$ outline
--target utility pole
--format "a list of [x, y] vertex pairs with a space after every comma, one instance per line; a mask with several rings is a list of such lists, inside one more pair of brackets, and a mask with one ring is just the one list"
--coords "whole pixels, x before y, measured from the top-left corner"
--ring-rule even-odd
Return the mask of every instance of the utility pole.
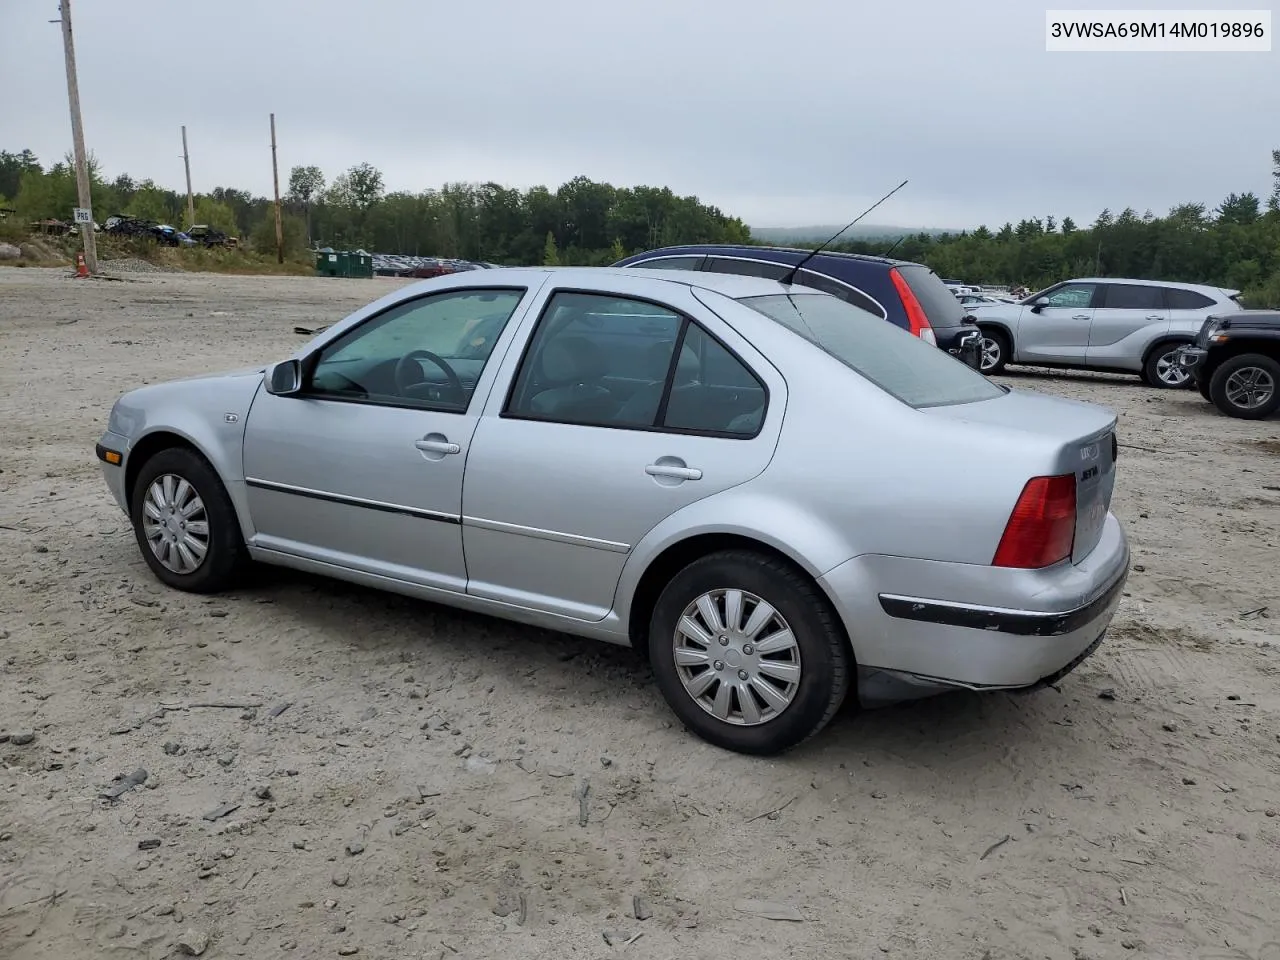
[[283, 265], [284, 261], [283, 228], [278, 177], [277, 152], [274, 113], [270, 113], [271, 142], [275, 204], [274, 213], [278, 263]]
[[90, 181], [83, 135], [71, 19], [70, 0], [60, 0], [60, 20], [63, 38], [69, 102], [73, 140], [79, 209], [76, 218], [81, 228], [86, 266], [91, 274], [97, 273], [96, 241], [92, 213]]
[[193, 226], [195, 221], [194, 212], [194, 200], [193, 195], [187, 141], [186, 128], [184, 124], [182, 128], [183, 156], [186, 176], [187, 196], [187, 213], [188, 219], [187, 228], [189, 229]]

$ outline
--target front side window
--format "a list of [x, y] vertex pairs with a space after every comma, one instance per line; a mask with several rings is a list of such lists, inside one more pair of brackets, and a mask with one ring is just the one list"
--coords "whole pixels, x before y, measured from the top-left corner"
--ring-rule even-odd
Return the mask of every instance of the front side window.
[[1005, 392], [970, 367], [910, 333], [828, 295], [795, 293], [742, 298], [739, 302], [769, 317], [903, 402], [916, 408], [973, 402], [1001, 397]]
[[1087, 308], [1091, 305], [1096, 288], [1096, 284], [1067, 284], [1047, 294], [1048, 308], [1074, 308], [1078, 309]]
[[525, 294], [525, 289], [453, 290], [401, 303], [366, 321], [324, 348], [311, 364], [304, 390], [307, 394], [323, 398], [426, 408], [450, 412], [464, 412], [497, 340]]
[[702, 328], [675, 311], [657, 304], [604, 294], [563, 291], [551, 297], [525, 352], [503, 415], [587, 426], [664, 430], [732, 436], [755, 436], [764, 418], [766, 388], [735, 355]]

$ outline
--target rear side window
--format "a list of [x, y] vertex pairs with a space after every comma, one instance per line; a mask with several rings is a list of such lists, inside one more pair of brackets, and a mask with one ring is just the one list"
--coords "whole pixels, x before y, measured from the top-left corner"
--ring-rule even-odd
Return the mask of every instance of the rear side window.
[[922, 307], [931, 327], [952, 327], [961, 325], [966, 312], [954, 293], [927, 267], [917, 264], [902, 264], [896, 268]]
[[828, 276], [805, 269], [800, 269], [796, 282], [832, 295], [863, 310], [881, 317], [885, 317], [885, 311], [877, 302], [857, 289]]
[[1104, 294], [1103, 307], [1112, 309], [1157, 310], [1164, 308], [1161, 287], [1132, 284], [1115, 284], [1109, 283], [1103, 285]]
[[696, 271], [700, 269], [704, 256], [673, 256], [671, 257], [663, 257], [632, 263], [627, 266], [634, 268], [671, 270], [681, 270]]
[[1212, 307], [1216, 304], [1212, 299], [1198, 292], [1176, 288], [1164, 288], [1164, 293], [1166, 304], [1170, 309], [1187, 310], [1197, 310]]
[[795, 293], [742, 298], [739, 302], [768, 316], [867, 379], [902, 402], [916, 408], [974, 402], [1002, 397], [1004, 391], [962, 362], [893, 324], [889, 324], [836, 298], [824, 295]]
[[710, 257], [704, 269], [709, 272], [757, 277], [775, 280], [782, 279], [792, 268], [788, 264], [724, 257]]

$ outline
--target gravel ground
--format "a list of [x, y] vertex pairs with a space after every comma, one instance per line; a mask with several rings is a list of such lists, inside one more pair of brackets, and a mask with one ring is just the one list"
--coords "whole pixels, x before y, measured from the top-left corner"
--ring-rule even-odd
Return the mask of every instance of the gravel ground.
[[1123, 414], [1116, 510], [1133, 538], [1135, 571], [1108, 642], [1060, 687], [1028, 696], [958, 695], [862, 714], [847, 710], [821, 737], [782, 759], [756, 760], [712, 749], [674, 726], [645, 669], [630, 652], [300, 575], [269, 572], [237, 594], [207, 599], [165, 590], [152, 578], [101, 479], [92, 451], [114, 396], [134, 385], [283, 357], [300, 341], [291, 328], [332, 323], [396, 282], [155, 274], [115, 282], [70, 280], [66, 270], [0, 270], [0, 655], [0, 958], [23, 960], [125, 956], [453, 958], [516, 957], [727, 957], [1092, 958], [1280, 959], [1280, 655], [1275, 646], [1280, 587], [1280, 424], [1226, 420], [1193, 393], [1161, 393], [1124, 378], [1027, 375], [1006, 378], [1020, 388], [1098, 400]]

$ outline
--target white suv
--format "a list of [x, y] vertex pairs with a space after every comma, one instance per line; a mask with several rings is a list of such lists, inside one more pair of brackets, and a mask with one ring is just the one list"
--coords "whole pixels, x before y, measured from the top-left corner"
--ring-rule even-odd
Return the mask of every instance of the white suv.
[[1190, 386], [1190, 375], [1178, 365], [1174, 356], [1178, 348], [1192, 342], [1206, 317], [1241, 311], [1240, 291], [1205, 285], [1112, 278], [1084, 278], [1064, 281], [1013, 304], [971, 304], [966, 308], [976, 318], [983, 334], [981, 372], [996, 375], [1009, 363], [1056, 368], [1136, 373], [1148, 385], [1168, 388]]

